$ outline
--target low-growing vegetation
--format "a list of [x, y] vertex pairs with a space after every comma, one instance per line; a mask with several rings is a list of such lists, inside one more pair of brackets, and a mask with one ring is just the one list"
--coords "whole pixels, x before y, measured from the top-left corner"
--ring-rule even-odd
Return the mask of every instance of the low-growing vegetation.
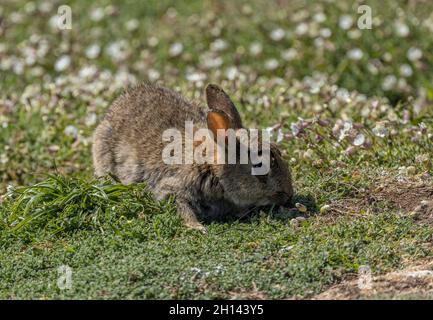
[[[68, 1], [72, 11], [72, 29], [60, 30], [55, 23], [60, 1], [6, 1], [0, 8], [0, 299], [99, 298], [252, 298], [432, 298], [430, 281], [407, 282], [406, 270], [430, 271], [432, 258], [433, 184], [433, 55], [433, 5], [423, 1], [366, 1], [372, 10], [372, 29], [360, 29], [357, 25], [359, 1], [126, 1]], [[255, 211], [246, 216], [207, 223], [207, 235], [184, 228], [172, 201], [156, 202], [143, 184], [124, 186], [111, 177], [97, 180], [93, 177], [90, 147], [93, 130], [112, 101], [125, 89], [141, 82], [154, 82], [177, 90], [190, 99], [204, 104], [204, 87], [208, 82], [218, 83], [232, 96], [248, 127], [267, 128], [291, 167], [296, 191], [292, 209]], [[373, 292], [357, 287], [360, 268], [371, 270]], [[64, 266], [73, 271], [70, 289], [57, 285]]]

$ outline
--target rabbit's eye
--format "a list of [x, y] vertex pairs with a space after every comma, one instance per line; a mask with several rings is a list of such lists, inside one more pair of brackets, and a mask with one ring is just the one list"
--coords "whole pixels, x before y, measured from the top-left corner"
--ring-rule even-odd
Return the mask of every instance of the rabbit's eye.
[[276, 160], [274, 155], [273, 152], [271, 152], [270, 157], [270, 163], [271, 167], [274, 167], [276, 163]]

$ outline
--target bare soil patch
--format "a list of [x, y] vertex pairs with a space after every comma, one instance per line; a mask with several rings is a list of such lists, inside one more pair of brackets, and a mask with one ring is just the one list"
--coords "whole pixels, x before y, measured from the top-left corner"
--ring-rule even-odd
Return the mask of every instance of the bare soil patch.
[[350, 198], [345, 198], [332, 202], [330, 205], [329, 213], [323, 218], [332, 220], [340, 216], [362, 216], [371, 212], [379, 212], [390, 209], [395, 210], [401, 214], [410, 214], [421, 223], [433, 223], [433, 183], [429, 180], [420, 179], [416, 180], [400, 180], [394, 177], [386, 177], [372, 182], [371, 187], [357, 196]]
[[320, 300], [370, 299], [405, 299], [409, 298], [416, 299], [422, 299], [433, 298], [433, 262], [430, 262], [406, 268], [406, 269], [399, 271], [371, 277], [371, 283], [367, 288], [359, 285], [360, 281], [358, 276], [353, 276], [351, 280], [346, 280], [313, 297], [313, 299]]

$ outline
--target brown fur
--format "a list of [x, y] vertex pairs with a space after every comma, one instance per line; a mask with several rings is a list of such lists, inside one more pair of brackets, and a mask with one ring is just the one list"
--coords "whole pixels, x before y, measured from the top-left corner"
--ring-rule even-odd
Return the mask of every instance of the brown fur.
[[[163, 131], [170, 128], [177, 128], [183, 135], [186, 120], [193, 121], [195, 129], [228, 125], [232, 128], [242, 128], [240, 117], [234, 105], [222, 89], [214, 85], [209, 85], [206, 90], [209, 109], [201, 107], [185, 100], [178, 94], [168, 89], [153, 85], [141, 85], [127, 92], [115, 100], [94, 133], [93, 158], [96, 176], [103, 176], [110, 173], [116, 176], [125, 184], [140, 182], [146, 182], [157, 199], [163, 199], [172, 195], [176, 197], [177, 210], [182, 216], [188, 226], [205, 231], [195, 216], [199, 213], [210, 216], [230, 213], [234, 214], [253, 206], [262, 206], [272, 204], [281, 204], [289, 200], [293, 195], [290, 173], [275, 145], [270, 146], [276, 163], [267, 176], [251, 176], [251, 164], [219, 164], [166, 165], [162, 160], [162, 151], [166, 144], [162, 140]], [[210, 111], [220, 113], [227, 118], [226, 124], [218, 117], [207, 117]], [[220, 122], [212, 122], [214, 118], [218, 118]]]

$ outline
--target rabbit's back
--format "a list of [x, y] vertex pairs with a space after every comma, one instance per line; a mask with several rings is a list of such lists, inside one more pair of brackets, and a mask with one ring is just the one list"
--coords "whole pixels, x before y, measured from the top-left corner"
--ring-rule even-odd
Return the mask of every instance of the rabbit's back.
[[178, 129], [183, 136], [186, 121], [193, 121], [195, 126], [206, 126], [206, 110], [193, 103], [187, 101], [179, 94], [169, 89], [153, 85], [141, 85], [125, 93], [113, 102], [102, 121], [95, 131], [93, 146], [93, 157], [96, 176], [102, 176], [110, 173], [115, 175], [124, 183], [138, 182], [148, 180], [152, 183], [151, 175], [161, 175], [161, 171], [170, 169], [162, 163], [162, 152], [164, 145], [162, 138], [163, 132], [168, 129]]

